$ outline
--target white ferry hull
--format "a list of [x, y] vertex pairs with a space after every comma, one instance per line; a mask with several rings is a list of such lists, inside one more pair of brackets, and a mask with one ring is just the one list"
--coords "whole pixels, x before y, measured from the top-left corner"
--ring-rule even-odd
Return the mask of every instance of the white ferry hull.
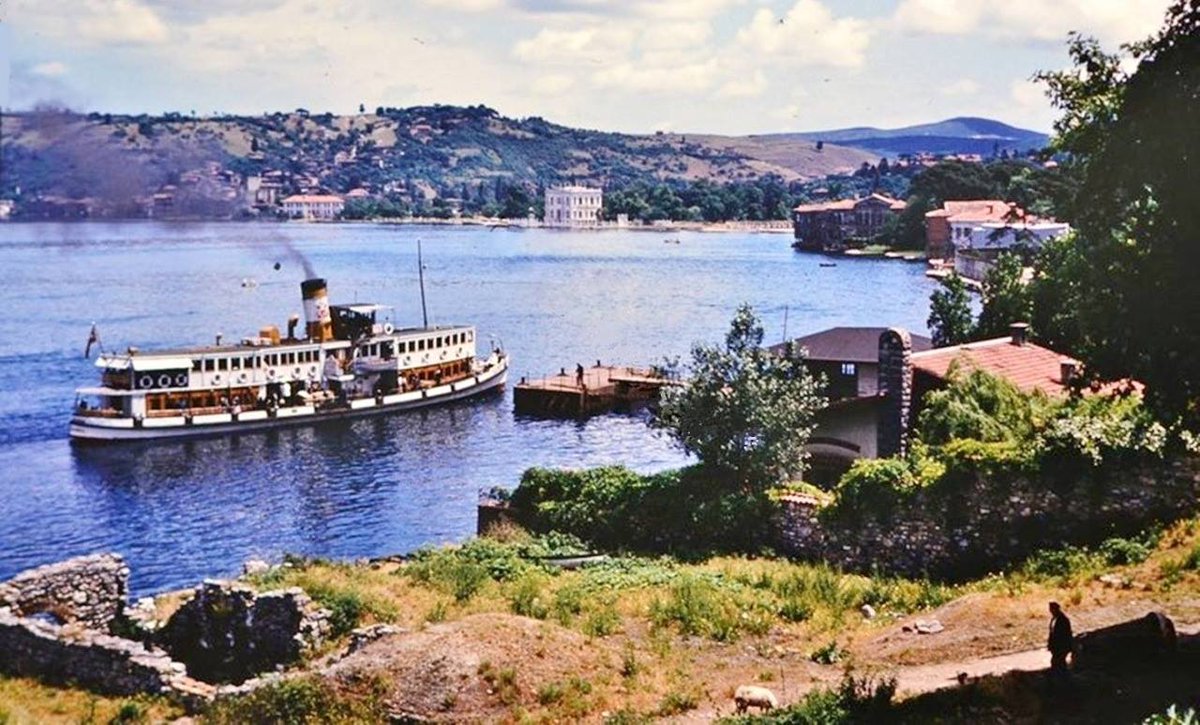
[[71, 420], [69, 433], [73, 442], [90, 443], [155, 440], [220, 435], [267, 430], [288, 426], [306, 425], [406, 411], [466, 399], [503, 387], [507, 379], [508, 360], [502, 357], [499, 363], [471, 378], [426, 389], [382, 396], [382, 401], [373, 398], [353, 399], [347, 406], [319, 409], [311, 405], [282, 407], [274, 411], [252, 410], [242, 412], [235, 418], [231, 412], [192, 416], [190, 423], [184, 416], [169, 416], [142, 419], [75, 416]]

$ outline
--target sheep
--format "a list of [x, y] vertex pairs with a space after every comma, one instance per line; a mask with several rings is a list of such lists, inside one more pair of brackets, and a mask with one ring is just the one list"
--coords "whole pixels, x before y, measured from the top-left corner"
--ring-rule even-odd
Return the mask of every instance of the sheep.
[[743, 685], [738, 687], [735, 692], [734, 697], [738, 714], [745, 713], [749, 707], [756, 707], [765, 712], [778, 707], [778, 702], [776, 696], [769, 689], [758, 686]]

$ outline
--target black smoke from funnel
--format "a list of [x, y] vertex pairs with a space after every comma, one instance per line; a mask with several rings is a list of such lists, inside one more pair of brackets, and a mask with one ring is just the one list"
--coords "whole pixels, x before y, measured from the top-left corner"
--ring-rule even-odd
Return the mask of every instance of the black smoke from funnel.
[[[305, 279], [310, 279], [318, 276], [310, 260], [287, 239], [277, 238], [273, 242], [279, 246], [282, 257], [286, 260], [300, 264], [304, 268]], [[280, 263], [276, 261], [275, 269], [280, 269]]]

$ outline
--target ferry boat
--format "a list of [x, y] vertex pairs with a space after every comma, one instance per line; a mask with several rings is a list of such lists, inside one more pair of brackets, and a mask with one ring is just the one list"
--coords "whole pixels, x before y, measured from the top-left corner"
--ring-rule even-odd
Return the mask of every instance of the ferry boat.
[[142, 351], [132, 347], [123, 353], [101, 353], [96, 362], [101, 377], [100, 386], [78, 388], [69, 436], [80, 443], [155, 439], [230, 433], [407, 410], [470, 397], [505, 386], [508, 368], [507, 355], [494, 345], [485, 359], [476, 358], [476, 332], [473, 326], [442, 326], [396, 329], [389, 320], [391, 307], [372, 304], [330, 305], [325, 279], [311, 278], [300, 283], [306, 322], [304, 337], [297, 337], [298, 315], [290, 316], [285, 337], [274, 324], [235, 344], [223, 344], [218, 336], [215, 345], [169, 350]]

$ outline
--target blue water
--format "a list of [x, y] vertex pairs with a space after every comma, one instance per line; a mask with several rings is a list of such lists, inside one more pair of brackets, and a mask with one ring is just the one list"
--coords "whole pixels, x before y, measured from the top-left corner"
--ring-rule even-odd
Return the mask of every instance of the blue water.
[[786, 235], [669, 233], [682, 244], [663, 244], [664, 234], [645, 232], [565, 232], [347, 225], [86, 223], [66, 225], [0, 224], [0, 440], [0, 579], [31, 566], [94, 551], [116, 550], [130, 561], [137, 593], [189, 585], [203, 577], [230, 574], [248, 557], [278, 558], [285, 552], [346, 558], [386, 555], [471, 535], [479, 489], [513, 485], [527, 466], [583, 466], [622, 463], [644, 472], [679, 465], [685, 457], [637, 417], [607, 415], [583, 422], [516, 419], [510, 393], [426, 411], [347, 423], [207, 440], [83, 448], [68, 445], [67, 426], [75, 386], [94, 384], [97, 371], [81, 354], [93, 321], [106, 348], [174, 346], [208, 342], [219, 332], [235, 340], [301, 311], [298, 284], [305, 273], [287, 245], [305, 255], [329, 283], [332, 300], [395, 304], [397, 324], [420, 324], [415, 239], [424, 240], [430, 322], [476, 324], [481, 343], [495, 335], [512, 356], [511, 380], [601, 361], [644, 365], [686, 354], [692, 342], [721, 340], [735, 306], [746, 300], [762, 315], [769, 343], [782, 339], [786, 308], [787, 331], [796, 336], [835, 325], [901, 325], [924, 332], [931, 286], [920, 265], [884, 260], [839, 259], [836, 267], [819, 267], [828, 258], [794, 253]]

